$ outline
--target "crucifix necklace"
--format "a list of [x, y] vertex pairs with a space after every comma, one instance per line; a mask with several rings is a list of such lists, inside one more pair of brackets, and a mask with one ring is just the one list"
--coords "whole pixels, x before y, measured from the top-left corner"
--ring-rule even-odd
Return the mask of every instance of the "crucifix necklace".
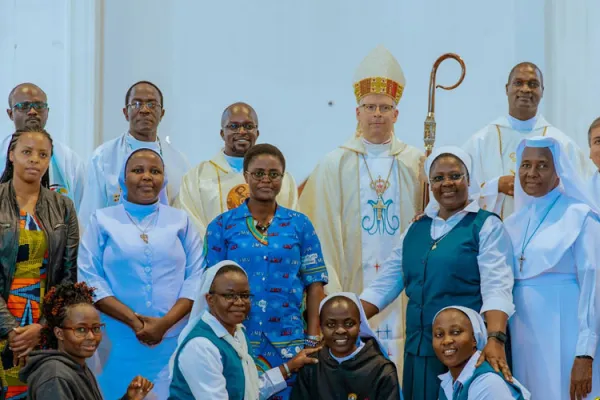
[[527, 235], [531, 220], [531, 216], [528, 222], [523, 240], [523, 243], [519, 259], [520, 271], [521, 273], [523, 269], [523, 264], [526, 259], [524, 255], [525, 250], [529, 243], [532, 239], [550, 212], [561, 196], [560, 194], [554, 201], [548, 209], [543, 217], [529, 238], [527, 238]]
[[154, 218], [149, 218], [148, 217], [149, 221], [144, 228], [141, 228], [139, 224], [135, 222], [135, 221], [127, 211], [125, 211], [126, 214], [130, 220], [134, 225], [141, 233], [139, 236], [147, 245], [149, 242], [149, 237], [147, 233], [147, 230], [148, 232], [150, 226], [156, 221], [158, 214], [158, 209], [154, 214]]

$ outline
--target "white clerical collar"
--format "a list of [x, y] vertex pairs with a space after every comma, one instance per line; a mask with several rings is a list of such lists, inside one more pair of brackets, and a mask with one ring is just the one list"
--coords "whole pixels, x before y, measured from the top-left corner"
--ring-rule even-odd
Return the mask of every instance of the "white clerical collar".
[[230, 156], [224, 153], [223, 151], [223, 155], [225, 159], [231, 168], [233, 170], [238, 173], [240, 173], [243, 171], [243, 167], [244, 157], [238, 157]]
[[333, 355], [330, 349], [329, 348], [329, 353], [332, 358], [336, 360], [340, 364], [356, 356], [362, 349], [365, 345], [365, 343], [360, 340], [359, 341], [359, 345], [358, 345], [356, 350], [351, 353], [350, 355], [343, 357], [337, 357]]
[[387, 141], [383, 143], [379, 144], [372, 143], [367, 140], [363, 137], [360, 137], [365, 147], [366, 152], [370, 155], [378, 156], [384, 154], [382, 153], [388, 152], [391, 148], [392, 140], [391, 138]]
[[507, 118], [513, 130], [521, 132], [531, 132], [534, 128], [538, 119], [537, 115], [532, 118], [524, 121], [515, 118], [508, 114]]
[[128, 131], [125, 138], [127, 144], [129, 148], [129, 152], [136, 150], [140, 148], [149, 148], [159, 152], [162, 156], [162, 151], [159, 140], [157, 135], [157, 140], [152, 142], [142, 141], [138, 140], [133, 136]]

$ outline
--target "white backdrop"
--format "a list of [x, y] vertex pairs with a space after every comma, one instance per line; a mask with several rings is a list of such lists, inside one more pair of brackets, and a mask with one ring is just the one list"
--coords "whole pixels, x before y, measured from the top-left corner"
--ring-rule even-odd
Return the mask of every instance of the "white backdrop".
[[[546, 74], [546, 90], [542, 108], [547, 118], [587, 149], [586, 129], [592, 119], [600, 113], [594, 101], [600, 82], [596, 72], [600, 66], [600, 58], [593, 46], [600, 41], [600, 28], [594, 25], [600, 15], [600, 3], [593, 0], [465, 1], [335, 0], [277, 0], [205, 2], [190, 0], [73, 0], [33, 1], [0, 0], [0, 100], [17, 82], [34, 81], [48, 93], [52, 112], [47, 129], [86, 158], [96, 145], [125, 131], [128, 127], [121, 113], [127, 88], [137, 80], [152, 80], [163, 90], [166, 114], [160, 129], [194, 164], [213, 155], [222, 145], [219, 135], [221, 110], [234, 101], [245, 101], [254, 106], [260, 118], [261, 141], [279, 145], [288, 160], [289, 169], [300, 182], [324, 154], [336, 147], [353, 133], [355, 125], [352, 79], [355, 67], [370, 50], [380, 43], [389, 48], [402, 65], [408, 82], [399, 106], [400, 116], [395, 131], [402, 140], [421, 148], [430, 71], [433, 61], [444, 52], [460, 53], [468, 66], [465, 82], [453, 92], [436, 92], [437, 144], [462, 143], [478, 129], [507, 110], [504, 86], [510, 68], [519, 61], [534, 61]], [[452, 84], [459, 76], [459, 67], [452, 61], [446, 61], [438, 70], [438, 84]], [[12, 127], [7, 117], [0, 118], [1, 136], [11, 133]]]

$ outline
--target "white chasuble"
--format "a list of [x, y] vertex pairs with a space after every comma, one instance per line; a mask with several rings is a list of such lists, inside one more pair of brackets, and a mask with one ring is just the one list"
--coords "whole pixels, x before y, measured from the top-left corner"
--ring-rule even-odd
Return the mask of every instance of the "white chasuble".
[[[238, 206], [244, 202], [249, 196], [249, 190], [242, 173], [237, 172], [231, 168], [221, 150], [211, 160], [202, 162], [196, 167], [192, 169], [183, 177], [179, 194], [175, 206], [187, 212], [201, 237], [204, 237], [207, 225], [215, 218], [222, 213]], [[296, 210], [298, 197], [296, 183], [290, 173], [286, 172], [282, 182], [281, 190], [277, 198], [277, 203], [289, 209]]]
[[[310, 175], [299, 199], [299, 210], [308, 215], [314, 225], [320, 240], [330, 279], [325, 288], [328, 295], [342, 290], [359, 294], [376, 277], [379, 267], [391, 253], [403, 231], [422, 207], [422, 183], [420, 179], [424, 157], [421, 151], [394, 138], [389, 150], [368, 152], [361, 138], [352, 138], [341, 147], [328, 154]], [[370, 321], [379, 338], [386, 344], [390, 359], [397, 364], [399, 376], [402, 376], [405, 331], [404, 316], [406, 297], [402, 296]], [[372, 189], [367, 164], [375, 183]], [[382, 191], [389, 173], [389, 187]]]
[[514, 198], [498, 192], [498, 181], [501, 176], [512, 175], [518, 179], [518, 168], [516, 164], [516, 150], [522, 139], [537, 136], [548, 136], [559, 140], [569, 155], [581, 176], [585, 179], [589, 177], [593, 170], [589, 159], [571, 138], [547, 122], [542, 116], [538, 116], [532, 131], [524, 132], [513, 129], [507, 117], [501, 117], [491, 123], [475, 134], [463, 145], [463, 149], [469, 153], [473, 159], [472, 184], [480, 187], [480, 208], [497, 213], [503, 220], [514, 212]]

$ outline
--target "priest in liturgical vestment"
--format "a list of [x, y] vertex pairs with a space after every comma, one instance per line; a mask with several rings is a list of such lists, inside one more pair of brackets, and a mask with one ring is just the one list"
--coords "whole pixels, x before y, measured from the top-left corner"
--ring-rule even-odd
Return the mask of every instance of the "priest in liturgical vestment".
[[[339, 148], [329, 153], [309, 176], [299, 200], [299, 210], [308, 215], [316, 228], [327, 264], [330, 281], [326, 289], [329, 293], [340, 291], [359, 293], [375, 278], [382, 264], [396, 245], [402, 232], [422, 206], [422, 183], [419, 178], [424, 157], [421, 151], [402, 142], [394, 134], [394, 125], [398, 116], [397, 106], [405, 86], [404, 74], [399, 64], [388, 50], [381, 46], [371, 52], [362, 62], [356, 72], [354, 87], [357, 103], [356, 114], [358, 122], [357, 133]], [[396, 363], [400, 376], [402, 372], [404, 348], [405, 299], [399, 297], [380, 314], [372, 319], [371, 323], [379, 338], [386, 346], [391, 360]]]
[[[209, 223], [217, 216], [242, 204], [249, 197], [249, 190], [244, 178], [243, 171], [244, 155], [255, 143], [259, 135], [257, 114], [250, 105], [243, 103], [235, 103], [226, 108], [222, 115], [220, 135], [224, 142], [224, 147], [210, 160], [204, 161], [184, 175], [176, 206], [186, 211], [190, 217], [199, 233], [203, 237]], [[286, 171], [282, 183], [282, 187], [277, 199], [278, 204], [290, 209], [296, 210], [298, 198], [296, 184], [290, 173]]]
[[510, 72], [506, 88], [509, 108], [507, 116], [503, 116], [492, 122], [472, 136], [463, 146], [473, 159], [473, 179], [480, 187], [480, 206], [499, 215], [504, 219], [512, 214], [514, 207], [514, 185], [516, 166], [516, 149], [522, 139], [537, 136], [545, 136], [552, 137], [560, 141], [584, 180], [592, 174], [593, 169], [589, 159], [571, 138], [549, 123], [542, 115], [538, 114], [538, 107], [544, 92], [542, 72], [534, 63], [525, 62], [516, 65]]

